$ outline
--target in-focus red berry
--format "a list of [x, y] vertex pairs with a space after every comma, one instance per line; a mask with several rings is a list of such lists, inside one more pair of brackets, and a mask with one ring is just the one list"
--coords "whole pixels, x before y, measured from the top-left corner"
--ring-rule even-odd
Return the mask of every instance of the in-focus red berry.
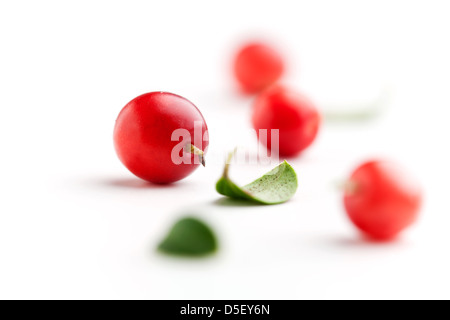
[[[201, 113], [194, 104], [182, 97], [171, 93], [163, 92], [152, 92], [140, 96], [134, 99], [125, 106], [119, 115], [115, 125], [114, 136], [115, 149], [121, 161], [133, 174], [142, 179], [155, 183], [171, 183], [182, 179], [189, 175], [199, 166], [199, 153], [206, 150], [208, 145], [207, 126]], [[204, 158], [200, 157], [200, 162]]]
[[360, 166], [352, 175], [348, 183], [344, 197], [344, 204], [348, 215], [352, 222], [365, 234], [375, 239], [382, 240], [388, 240], [393, 238], [410, 225], [416, 220], [421, 204], [422, 195], [420, 186], [411, 176], [394, 163], [383, 161], [370, 161]]
[[234, 70], [235, 76], [242, 90], [247, 93], [256, 93], [261, 91], [277, 81], [282, 75], [284, 68], [284, 64], [282, 56], [274, 49], [267, 45], [262, 43], [252, 43], [243, 47], [238, 53], [235, 59], [234, 66]]
[[260, 129], [267, 129], [267, 141], [266, 145], [269, 150], [272, 150], [272, 140], [271, 129], [279, 129], [279, 154], [282, 156], [295, 156], [310, 146], [315, 139], [318, 133], [321, 121], [320, 115], [314, 104], [305, 96], [280, 85], [276, 85], [266, 90], [257, 97], [254, 103], [252, 119], [253, 126], [263, 144], [264, 142], [260, 135]]

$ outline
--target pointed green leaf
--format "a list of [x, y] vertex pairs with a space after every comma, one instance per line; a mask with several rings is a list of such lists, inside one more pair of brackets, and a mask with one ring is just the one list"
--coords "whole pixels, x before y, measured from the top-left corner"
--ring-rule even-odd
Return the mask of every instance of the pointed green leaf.
[[285, 161], [275, 168], [260, 178], [242, 188], [237, 186], [234, 182], [229, 179], [228, 175], [229, 163], [232, 157], [230, 157], [227, 162], [222, 178], [216, 183], [216, 189], [220, 194], [236, 199], [252, 201], [262, 204], [278, 204], [288, 201], [295, 193], [298, 187], [297, 176], [293, 168]]
[[161, 251], [168, 254], [188, 256], [201, 256], [213, 253], [217, 250], [217, 242], [216, 237], [210, 227], [203, 222], [195, 218], [187, 217], [178, 221], [172, 228], [166, 237], [157, 248]]

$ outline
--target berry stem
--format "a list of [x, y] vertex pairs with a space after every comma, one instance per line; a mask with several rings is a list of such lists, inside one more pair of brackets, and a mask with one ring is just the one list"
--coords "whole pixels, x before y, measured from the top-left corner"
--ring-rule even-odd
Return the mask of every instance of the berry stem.
[[358, 185], [356, 182], [349, 180], [347, 181], [341, 181], [336, 183], [336, 185], [337, 189], [351, 195], [355, 194], [358, 189]]
[[192, 144], [186, 146], [186, 151], [192, 154], [193, 154], [197, 155], [201, 164], [205, 167], [205, 160], [204, 153], [203, 151]]

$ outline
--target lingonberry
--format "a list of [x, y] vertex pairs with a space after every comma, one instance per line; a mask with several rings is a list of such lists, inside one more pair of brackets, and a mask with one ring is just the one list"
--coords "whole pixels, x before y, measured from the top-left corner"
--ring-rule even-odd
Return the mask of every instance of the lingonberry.
[[344, 204], [348, 215], [352, 222], [365, 234], [375, 239], [382, 240], [387, 240], [393, 238], [416, 220], [420, 208], [422, 196], [421, 189], [417, 183], [412, 177], [399, 167], [393, 163], [385, 161], [371, 161], [365, 163], [355, 170], [347, 184], [344, 199]]
[[271, 130], [279, 129], [279, 154], [282, 156], [293, 156], [298, 154], [310, 146], [317, 136], [321, 121], [319, 113], [314, 104], [304, 96], [281, 85], [275, 85], [260, 94], [255, 100], [252, 118], [253, 126], [260, 138], [260, 130], [268, 129], [267, 142], [260, 140], [270, 150], [272, 150], [272, 144], [277, 142], [272, 141]]
[[240, 86], [243, 91], [250, 94], [259, 92], [278, 80], [282, 74], [284, 69], [284, 64], [283, 59], [279, 53], [274, 49], [267, 45], [262, 43], [250, 43], [243, 47], [238, 53], [234, 62], [234, 74]]
[[134, 174], [138, 177], [154, 183], [170, 183], [185, 178], [197, 168], [199, 163], [204, 163], [204, 152], [208, 145], [207, 126], [201, 113], [194, 104], [182, 97], [171, 93], [163, 92], [152, 92], [140, 96], [134, 99], [125, 106], [119, 115], [115, 125], [114, 136], [115, 149], [122, 163]]

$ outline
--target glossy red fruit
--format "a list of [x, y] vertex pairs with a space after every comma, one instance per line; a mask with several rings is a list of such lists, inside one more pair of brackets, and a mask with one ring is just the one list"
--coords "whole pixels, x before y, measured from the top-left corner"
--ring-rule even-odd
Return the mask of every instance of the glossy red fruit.
[[183, 97], [168, 92], [152, 92], [140, 96], [134, 99], [125, 106], [119, 115], [115, 125], [114, 136], [115, 149], [121, 161], [133, 174], [142, 179], [155, 183], [171, 183], [184, 178], [193, 172], [199, 165], [199, 157], [188, 151], [192, 143], [199, 150], [205, 151], [208, 145], [207, 126], [202, 115], [195, 105]]
[[279, 85], [268, 89], [257, 97], [254, 104], [252, 119], [253, 126], [263, 144], [264, 142], [260, 135], [260, 129], [267, 129], [267, 143], [264, 143], [270, 151], [272, 147], [272, 137], [270, 129], [279, 129], [279, 154], [282, 156], [293, 156], [298, 154], [310, 146], [315, 139], [318, 133], [321, 121], [320, 115], [314, 104], [306, 97], [296, 92]]
[[256, 93], [261, 91], [278, 80], [281, 76], [284, 70], [284, 64], [283, 59], [277, 51], [269, 46], [261, 43], [252, 43], [243, 47], [238, 53], [235, 59], [234, 66], [234, 70], [235, 76], [242, 90], [247, 93]]
[[393, 238], [410, 225], [416, 220], [421, 205], [422, 197], [421, 189], [417, 182], [412, 179], [410, 175], [406, 173], [398, 166], [393, 163], [385, 161], [370, 161], [360, 166], [352, 175], [349, 181], [347, 189], [344, 196], [344, 202], [347, 213], [352, 222], [365, 234], [375, 239], [382, 240], [388, 240]]

